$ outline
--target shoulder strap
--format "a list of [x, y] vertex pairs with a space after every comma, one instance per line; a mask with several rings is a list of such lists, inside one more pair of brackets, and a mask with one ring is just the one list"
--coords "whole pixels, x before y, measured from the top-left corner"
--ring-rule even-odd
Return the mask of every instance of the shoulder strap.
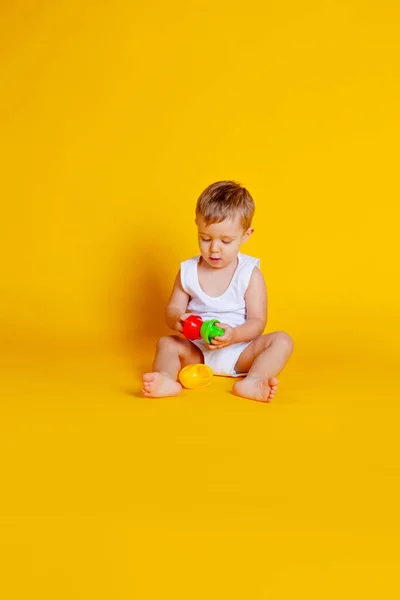
[[251, 276], [255, 267], [259, 268], [260, 264], [260, 259], [250, 256], [242, 254], [242, 267], [240, 275], [240, 293], [244, 296], [249, 284]]
[[182, 262], [180, 267], [181, 275], [180, 277], [182, 286], [185, 292], [190, 295], [193, 295], [193, 287], [195, 286], [196, 278], [196, 271], [197, 267], [198, 257], [194, 257]]

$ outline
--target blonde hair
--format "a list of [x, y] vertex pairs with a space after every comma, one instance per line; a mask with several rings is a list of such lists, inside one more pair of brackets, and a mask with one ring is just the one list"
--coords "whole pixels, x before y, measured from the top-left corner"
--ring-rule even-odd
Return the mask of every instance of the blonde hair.
[[196, 208], [196, 222], [199, 215], [204, 219], [206, 225], [220, 222], [226, 219], [233, 218], [240, 213], [243, 230], [246, 231], [251, 225], [255, 209], [255, 205], [253, 199], [248, 191], [238, 182], [228, 180], [226, 181], [218, 181], [208, 186], [201, 194], [197, 201]]

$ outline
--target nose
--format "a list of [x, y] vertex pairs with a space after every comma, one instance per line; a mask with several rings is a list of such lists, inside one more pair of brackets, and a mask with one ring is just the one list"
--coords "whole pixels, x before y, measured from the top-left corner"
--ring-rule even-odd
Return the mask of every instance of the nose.
[[210, 252], [213, 254], [218, 254], [219, 252], [219, 247], [218, 242], [214, 241], [211, 243]]

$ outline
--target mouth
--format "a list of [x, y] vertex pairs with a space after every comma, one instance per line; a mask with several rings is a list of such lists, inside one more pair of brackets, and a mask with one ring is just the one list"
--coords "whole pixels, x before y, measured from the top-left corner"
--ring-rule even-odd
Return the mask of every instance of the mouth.
[[210, 257], [211, 262], [217, 263], [223, 259], [220, 258], [216, 258]]

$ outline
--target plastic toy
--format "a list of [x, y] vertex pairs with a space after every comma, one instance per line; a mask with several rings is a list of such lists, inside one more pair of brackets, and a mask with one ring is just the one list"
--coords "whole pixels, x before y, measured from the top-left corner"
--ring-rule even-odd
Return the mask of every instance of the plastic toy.
[[183, 332], [186, 338], [190, 340], [194, 340], [203, 339], [206, 343], [210, 344], [212, 339], [215, 337], [224, 335], [225, 331], [214, 324], [220, 322], [215, 319], [203, 322], [202, 317], [195, 315], [191, 315], [184, 321], [183, 328]]
[[207, 387], [211, 382], [213, 375], [213, 371], [209, 366], [202, 364], [192, 364], [186, 366], [180, 371], [178, 376], [181, 383], [185, 388], [190, 389], [201, 389]]

